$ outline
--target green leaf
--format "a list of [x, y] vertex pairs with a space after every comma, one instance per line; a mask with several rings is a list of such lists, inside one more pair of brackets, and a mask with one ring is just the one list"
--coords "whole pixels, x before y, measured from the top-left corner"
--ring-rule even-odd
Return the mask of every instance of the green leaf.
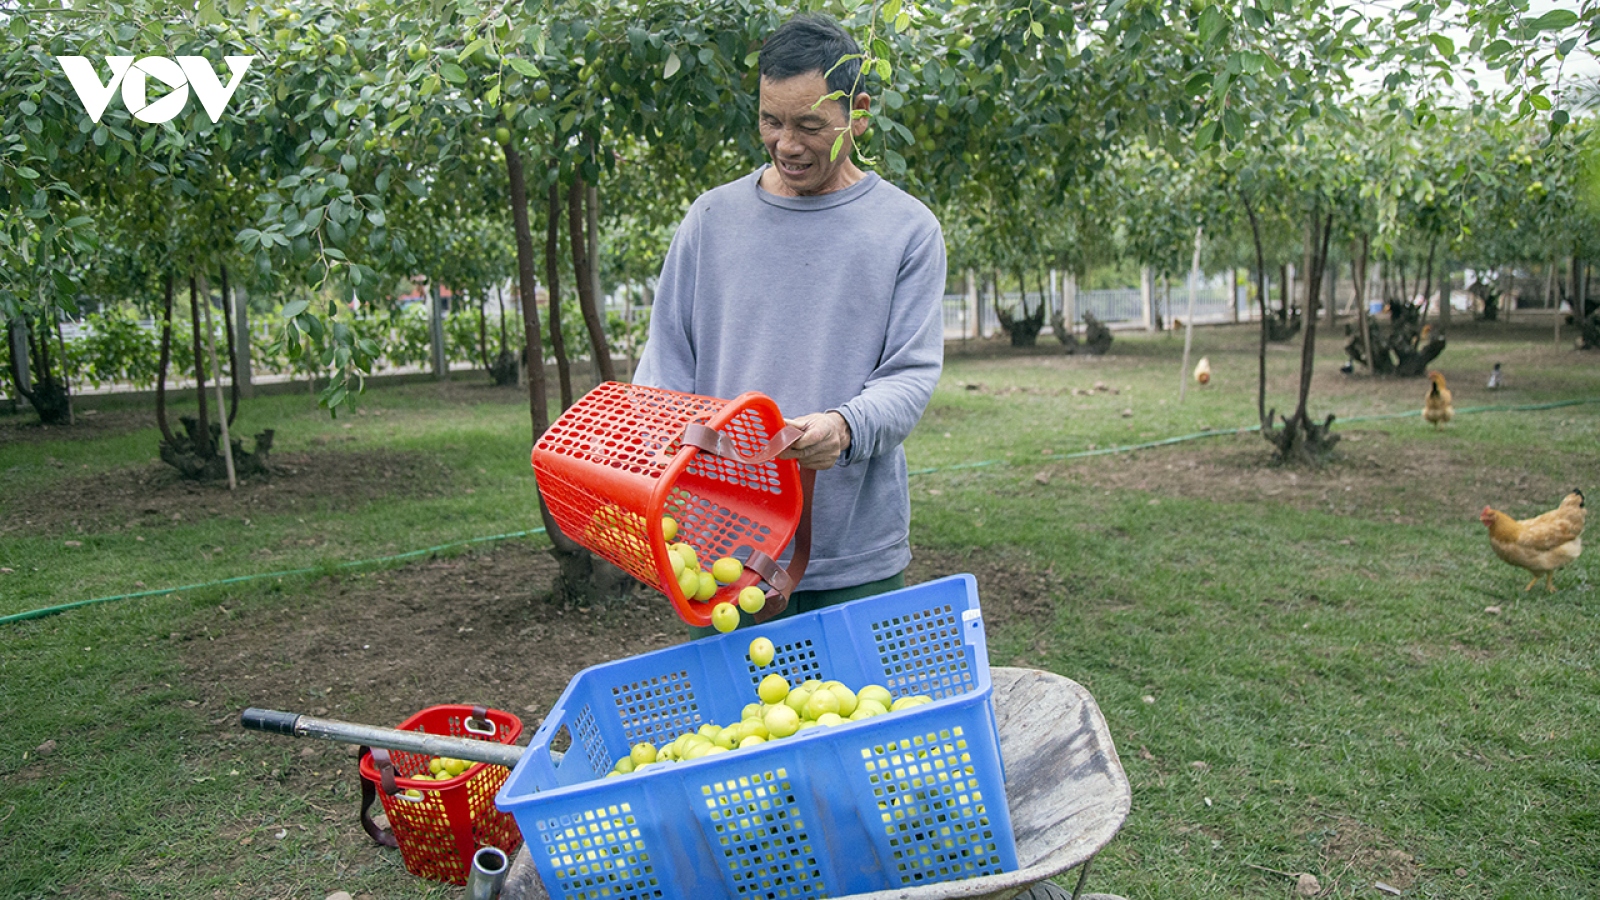
[[1039, 39], [1043, 39], [1044, 35], [1044, 28], [1043, 23], [1035, 19], [1030, 26], [1030, 30], [1034, 36]]
[[880, 58], [874, 60], [876, 72], [881, 80], [887, 82], [891, 80], [892, 74], [892, 69], [891, 65], [887, 59]]
[[1446, 57], [1453, 57], [1455, 53], [1455, 46], [1453, 41], [1448, 37], [1442, 34], [1430, 34], [1428, 38], [1440, 55]]
[[447, 62], [440, 66], [440, 76], [445, 80], [455, 84], [461, 84], [467, 82], [467, 75], [463, 68], [457, 64], [452, 62]]
[[1533, 32], [1560, 30], [1570, 27], [1579, 21], [1578, 14], [1570, 9], [1555, 9], [1525, 24], [1526, 29]]
[[39, 173], [30, 167], [24, 165], [17, 168], [17, 174], [22, 178], [29, 180], [33, 180], [39, 178]]
[[894, 20], [895, 31], [903, 33], [908, 30], [910, 23], [910, 17], [909, 13], [902, 11]]
[[537, 78], [540, 74], [540, 70], [533, 64], [519, 57], [513, 57], [509, 59], [509, 64], [513, 70], [527, 78]]
[[681, 61], [676, 52], [672, 52], [666, 61], [663, 72], [663, 79], [670, 79], [679, 69], [681, 65]]
[[881, 15], [885, 21], [891, 21], [899, 15], [902, 5], [902, 0], [886, 0], [881, 9]]
[[842, 150], [844, 139], [848, 131], [844, 130], [839, 133], [832, 146], [830, 154], [830, 161], [835, 161]]
[[1224, 28], [1227, 24], [1227, 16], [1214, 5], [1208, 5], [1201, 14], [1197, 28], [1198, 35], [1202, 44], [1209, 44]]
[[282, 313], [283, 318], [288, 319], [295, 319], [309, 307], [309, 300], [298, 300], [292, 301], [284, 306]]
[[1186, 85], [1186, 90], [1189, 95], [1196, 96], [1205, 93], [1211, 85], [1212, 81], [1212, 76], [1208, 73], [1200, 73], [1190, 78]]
[[1222, 122], [1223, 129], [1230, 141], [1237, 142], [1243, 139], [1244, 133], [1244, 124], [1242, 119], [1236, 111], [1229, 109], [1224, 112]]
[[481, 37], [469, 43], [461, 53], [459, 58], [463, 60], [469, 59], [476, 52], [489, 43], [488, 38]]
[[1532, 106], [1537, 110], [1544, 111], [1551, 109], [1552, 104], [1549, 98], [1541, 94], [1530, 94], [1528, 98]]

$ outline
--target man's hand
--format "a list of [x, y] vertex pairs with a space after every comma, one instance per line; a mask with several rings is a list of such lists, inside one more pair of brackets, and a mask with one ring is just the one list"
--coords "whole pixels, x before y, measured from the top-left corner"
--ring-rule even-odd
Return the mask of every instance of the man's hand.
[[825, 412], [806, 415], [786, 420], [786, 424], [802, 429], [805, 433], [778, 458], [795, 459], [804, 468], [819, 470], [830, 469], [851, 444], [851, 434], [848, 424], [842, 415], [836, 412]]

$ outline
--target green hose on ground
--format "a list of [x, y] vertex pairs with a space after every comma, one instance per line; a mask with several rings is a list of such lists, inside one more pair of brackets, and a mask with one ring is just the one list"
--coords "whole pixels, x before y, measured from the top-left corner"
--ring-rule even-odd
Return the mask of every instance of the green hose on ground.
[[[89, 599], [0, 617], [0, 626], [48, 616], [78, 608], [129, 599], [157, 596], [264, 579], [314, 574], [328, 571], [329, 567], [321, 566], [233, 577], [210, 582]], [[1260, 425], [1232, 429], [1212, 430], [1131, 445], [1123, 445], [1064, 454], [1047, 454], [1044, 459], [1059, 460], [1083, 458], [1162, 447], [1200, 439], [1257, 432]], [[352, 569], [405, 560], [467, 545], [531, 536], [544, 533], [542, 528], [463, 540], [389, 556], [339, 563], [330, 568], [337, 570]], [[1458, 408], [1457, 414], [1512, 411], [1535, 411], [1600, 402], [1600, 397], [1527, 405], [1501, 405]], [[993, 459], [974, 462], [912, 470], [907, 473], [913, 476], [1009, 464], [1007, 459]], [[1419, 409], [1406, 412], [1360, 416], [1339, 420], [1346, 423], [1406, 418], [1422, 415]]]

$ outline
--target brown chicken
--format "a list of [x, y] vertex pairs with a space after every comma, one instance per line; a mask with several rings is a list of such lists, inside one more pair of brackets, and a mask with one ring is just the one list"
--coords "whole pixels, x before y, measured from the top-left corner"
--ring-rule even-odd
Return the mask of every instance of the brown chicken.
[[1446, 386], [1444, 375], [1437, 371], [1430, 371], [1428, 374], [1432, 384], [1430, 391], [1425, 400], [1422, 417], [1437, 428], [1453, 419], [1454, 415], [1451, 392]]
[[1564, 497], [1558, 508], [1531, 519], [1518, 521], [1486, 505], [1479, 518], [1488, 528], [1491, 547], [1504, 562], [1534, 572], [1534, 577], [1524, 589], [1530, 591], [1541, 575], [1546, 578], [1549, 591], [1554, 592], [1553, 572], [1577, 559], [1582, 551], [1581, 536], [1585, 526], [1585, 505], [1583, 492], [1576, 489]]

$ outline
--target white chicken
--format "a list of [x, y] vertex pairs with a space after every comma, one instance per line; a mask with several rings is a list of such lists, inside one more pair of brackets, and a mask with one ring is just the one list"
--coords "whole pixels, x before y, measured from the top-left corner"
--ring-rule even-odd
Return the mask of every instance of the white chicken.
[[1211, 379], [1211, 367], [1208, 358], [1202, 357], [1198, 362], [1194, 370], [1193, 377], [1202, 386], [1207, 385]]

